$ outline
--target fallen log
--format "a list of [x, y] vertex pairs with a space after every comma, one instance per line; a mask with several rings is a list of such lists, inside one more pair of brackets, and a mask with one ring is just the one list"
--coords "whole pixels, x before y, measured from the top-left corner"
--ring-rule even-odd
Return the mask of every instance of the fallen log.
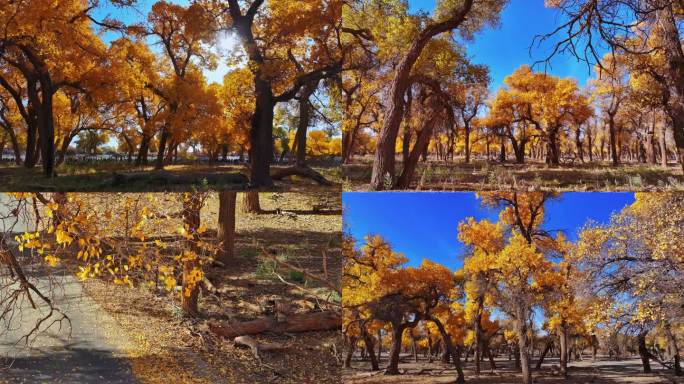
[[316, 331], [341, 330], [342, 323], [340, 314], [333, 311], [325, 311], [311, 313], [290, 315], [283, 321], [277, 321], [273, 318], [263, 318], [255, 320], [242, 322], [234, 322], [221, 325], [210, 324], [209, 327], [211, 331], [219, 336], [226, 338], [234, 338], [238, 336], [249, 335], [253, 335], [265, 332], [284, 333], [294, 333]]
[[235, 345], [240, 346], [245, 346], [250, 348], [255, 358], [260, 359], [260, 352], [269, 351], [275, 351], [288, 349], [286, 345], [275, 343], [260, 343], [250, 336], [245, 336], [236, 337], [233, 341]]
[[275, 180], [281, 180], [286, 177], [293, 176], [299, 176], [311, 179], [318, 183], [319, 185], [330, 186], [334, 184], [326, 179], [323, 175], [309, 167], [303, 166], [293, 166], [291, 167], [283, 168], [275, 170], [270, 177]]
[[217, 172], [213, 173], [201, 172], [191, 172], [180, 174], [162, 170], [160, 171], [113, 173], [110, 183], [111, 186], [118, 186], [133, 183], [143, 182], [150, 184], [173, 185], [196, 184], [201, 184], [206, 181], [209, 184], [232, 184], [239, 185], [241, 189], [246, 189], [249, 180], [243, 173], [223, 173]]

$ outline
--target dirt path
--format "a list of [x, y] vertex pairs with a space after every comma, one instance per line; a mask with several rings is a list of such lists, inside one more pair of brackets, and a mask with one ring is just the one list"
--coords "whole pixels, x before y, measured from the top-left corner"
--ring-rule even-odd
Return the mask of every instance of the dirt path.
[[47, 305], [41, 305], [34, 311], [26, 299], [21, 305], [21, 311], [17, 313], [10, 330], [0, 334], [0, 354], [2, 358], [0, 366], [0, 377], [10, 383], [137, 383], [123, 351], [131, 345], [131, 341], [113, 319], [96, 303], [83, 293], [82, 286], [73, 276], [65, 275], [55, 278], [41, 277], [38, 281], [38, 287], [44, 292], [48, 291], [48, 285], [52, 284], [54, 302], [70, 318], [70, 322], [54, 323], [47, 321], [36, 338], [32, 340], [28, 348], [22, 337], [34, 327], [37, 321], [49, 312]]
[[[558, 375], [558, 359], [547, 359], [541, 370], [533, 370], [534, 383], [556, 384], [684, 384], [684, 377], [674, 377], [671, 373], [652, 363], [653, 372], [648, 374], [643, 373], [640, 360], [636, 358], [629, 358], [618, 361], [602, 358], [593, 363], [590, 359], [579, 361], [574, 361], [569, 364], [569, 375], [566, 380]], [[410, 356], [405, 356], [399, 368], [403, 375], [396, 376], [384, 376], [382, 372], [374, 373], [369, 371], [369, 365], [365, 362], [356, 361], [352, 365], [352, 369], [345, 370], [343, 374], [343, 383], [348, 384], [386, 384], [391, 383], [414, 384], [440, 384], [453, 383], [457, 373], [452, 366], [438, 362], [429, 363], [425, 361], [415, 363], [411, 361]], [[489, 369], [489, 363], [484, 361], [482, 373], [479, 377], [475, 376], [471, 362], [465, 365], [465, 374], [467, 383], [474, 384], [517, 384], [522, 381], [519, 372], [513, 368], [512, 363], [504, 359], [496, 359], [497, 369], [492, 373]], [[383, 360], [382, 369], [385, 365]]]

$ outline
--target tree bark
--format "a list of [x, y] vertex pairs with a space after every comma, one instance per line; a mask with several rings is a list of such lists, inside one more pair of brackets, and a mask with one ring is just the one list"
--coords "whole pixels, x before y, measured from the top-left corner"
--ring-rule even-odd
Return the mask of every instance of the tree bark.
[[348, 344], [348, 349], [347, 349], [343, 367], [346, 368], [351, 368], [351, 362], [354, 352], [356, 348], [356, 338], [354, 337], [349, 337], [347, 338]]
[[198, 232], [200, 225], [200, 211], [203, 203], [201, 197], [195, 193], [188, 193], [183, 198], [183, 222], [190, 237], [187, 241], [186, 247], [195, 257], [187, 257], [183, 263], [182, 282], [182, 308], [185, 315], [191, 317], [197, 317], [199, 314], [198, 306], [199, 284], [194, 278], [196, 271], [201, 268], [199, 261]]
[[361, 326], [361, 331], [364, 342], [366, 348], [365, 348], [368, 353], [371, 364], [371, 371], [379, 371], [379, 366], [378, 361], [375, 354], [374, 348], [374, 344], [373, 340], [365, 326]]
[[318, 312], [290, 315], [283, 321], [277, 321], [273, 318], [262, 318], [254, 320], [242, 322], [232, 322], [221, 325], [210, 324], [210, 328], [212, 332], [222, 337], [228, 338], [232, 338], [243, 335], [253, 335], [265, 332], [281, 333], [296, 333], [314, 331], [340, 330], [342, 326], [341, 316], [337, 313], [332, 311], [326, 311], [322, 312]]
[[568, 343], [567, 326], [563, 320], [559, 328], [560, 362], [560, 371], [563, 377], [567, 377], [568, 359]]
[[417, 164], [421, 155], [429, 145], [430, 138], [436, 121], [436, 116], [432, 116], [425, 124], [419, 134], [407, 160], [404, 166], [401, 174], [395, 186], [400, 189], [407, 189], [409, 188], [414, 175]]
[[647, 332], [643, 331], [637, 336], [638, 342], [638, 349], [642, 362], [643, 369], [644, 373], [649, 373], [652, 371], [650, 365], [650, 353], [647, 348], [646, 343], [646, 338]]
[[166, 148], [166, 144], [169, 137], [168, 127], [163, 126], [161, 130], [157, 156], [155, 163], [155, 170], [162, 170], [164, 167], [164, 156]]
[[407, 52], [402, 58], [397, 66], [394, 77], [390, 86], [388, 102], [382, 127], [377, 140], [375, 158], [372, 171], [371, 182], [371, 190], [384, 190], [384, 181], [387, 175], [393, 179], [395, 175], [395, 149], [398, 132], [404, 113], [406, 91], [410, 84], [410, 76], [412, 68], [420, 56], [424, 48], [433, 37], [442, 33], [447, 32], [457, 27], [463, 22], [473, 6], [474, 0], [465, 0], [460, 8], [453, 13], [452, 17], [439, 23], [431, 24], [424, 28], [412, 42]]
[[387, 367], [385, 371], [385, 375], [398, 375], [399, 373], [398, 367], [400, 351], [401, 351], [401, 345], [403, 333], [406, 328], [406, 325], [396, 323], [392, 323], [392, 343], [390, 348], [389, 357], [389, 362]]
[[318, 85], [318, 81], [308, 84], [302, 88], [301, 94], [299, 97], [299, 117], [298, 128], [296, 134], [297, 149], [296, 160], [296, 164], [299, 166], [306, 166], [307, 133], [310, 122], [311, 109], [311, 105], [309, 100], [311, 96], [315, 91]]
[[443, 343], [448, 354], [451, 355], [457, 374], [456, 384], [461, 384], [465, 383], [465, 379], [461, 364], [460, 357], [460, 352], [454, 347], [450, 335], [446, 331], [443, 324], [436, 318], [432, 317], [428, 319], [433, 322], [437, 327], [439, 331], [442, 338]]
[[540, 356], [536, 364], [535, 369], [537, 370], [541, 369], [541, 367], [543, 363], [546, 356], [551, 349], [553, 345], [553, 344], [550, 337], [549, 337], [546, 342], [544, 349], [540, 355]]
[[260, 205], [259, 196], [259, 192], [255, 191], [247, 191], [243, 196], [241, 210], [244, 213], [261, 213], [262, 211]]
[[515, 320], [518, 339], [518, 344], [522, 377], [522, 384], [532, 384], [532, 376], [530, 371], [529, 354], [529, 344], [528, 329], [526, 311], [519, 303], [516, 312], [516, 316]]
[[673, 123], [672, 127], [674, 139], [677, 149], [676, 149], [682, 169], [684, 170], [684, 51], [681, 45], [681, 40], [673, 3], [669, 3], [657, 11], [658, 27], [662, 31], [665, 54], [664, 56], [667, 63], [666, 79], [670, 94], [669, 100], [668, 111]]
[[608, 118], [609, 136], [609, 141], [611, 153], [612, 165], [617, 167], [619, 164], [619, 159], [618, 155], [616, 139], [616, 135], [615, 118], [613, 114], [609, 114]]
[[236, 205], [236, 192], [220, 192], [219, 195], [218, 232], [218, 238], [220, 245], [217, 257], [217, 260], [225, 264], [233, 260], [234, 256]]

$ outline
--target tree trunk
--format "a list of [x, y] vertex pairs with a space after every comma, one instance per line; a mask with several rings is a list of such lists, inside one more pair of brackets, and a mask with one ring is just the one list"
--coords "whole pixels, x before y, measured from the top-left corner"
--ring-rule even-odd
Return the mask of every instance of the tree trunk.
[[283, 334], [316, 331], [340, 330], [342, 326], [341, 316], [337, 313], [333, 311], [325, 311], [321, 312], [316, 312], [290, 315], [283, 321], [278, 321], [271, 317], [242, 322], [232, 322], [222, 325], [209, 324], [212, 332], [225, 338], [232, 338], [243, 335], [253, 335], [268, 332]]
[[234, 256], [236, 205], [236, 192], [220, 192], [219, 195], [218, 232], [218, 239], [220, 243], [220, 246], [218, 251], [217, 260], [225, 264], [233, 260]]
[[567, 326], [563, 320], [559, 328], [560, 362], [560, 371], [563, 377], [567, 377], [568, 355], [568, 343]]
[[489, 360], [490, 366], [490, 371], [492, 371], [493, 372], [496, 368], [496, 366], [494, 358], [492, 353], [491, 350], [488, 345], [485, 347], [486, 354]]
[[650, 353], [647, 348], [646, 343], [646, 338], [647, 332], [643, 331], [637, 336], [638, 342], [638, 350], [642, 361], [643, 369], [644, 373], [649, 373], [652, 371], [650, 365]]
[[674, 14], [674, 5], [669, 3], [657, 11], [658, 27], [662, 29], [663, 40], [665, 51], [665, 57], [667, 64], [666, 79], [670, 94], [670, 98], [668, 107], [670, 116], [673, 122], [672, 126], [676, 149], [682, 169], [684, 170], [684, 52], [681, 45], [678, 23]]
[[541, 367], [543, 363], [546, 356], [551, 349], [553, 345], [552, 340], [551, 342], [551, 337], [549, 337], [546, 342], [544, 349], [540, 355], [540, 356], [536, 364], [535, 369], [537, 370], [541, 369]]
[[168, 139], [170, 135], [166, 126], [163, 126], [161, 130], [157, 156], [155, 164], [155, 169], [160, 170], [164, 168], [164, 156], [166, 148], [166, 144]]
[[674, 360], [674, 370], [676, 376], [682, 376], [683, 374], [680, 359], [680, 352], [675, 334], [672, 331], [671, 324], [666, 320], [665, 325], [666, 334], [668, 341], [668, 347], [672, 348], [672, 353]]
[[353, 356], [354, 350], [355, 352], [356, 338], [354, 337], [351, 337], [347, 338], [348, 342], [348, 349], [347, 349], [343, 367], [346, 368], [351, 368], [351, 361]]
[[183, 222], [186, 230], [190, 237], [187, 241], [187, 250], [192, 254], [184, 256], [182, 279], [182, 308], [185, 315], [191, 317], [197, 317], [199, 314], [198, 306], [199, 282], [202, 280], [197, 278], [198, 271], [201, 275], [201, 267], [199, 261], [199, 248], [197, 243], [199, 235], [197, 231], [200, 226], [200, 213], [203, 202], [201, 196], [195, 193], [186, 193], [183, 197]]
[[588, 142], [588, 149], [589, 161], [593, 163], [593, 144], [594, 146], [593, 137], [591, 126], [589, 126], [587, 130]]
[[609, 114], [608, 118], [609, 136], [609, 141], [611, 153], [612, 163], [613, 166], [619, 166], [619, 160], [617, 148], [616, 137], [616, 131], [614, 115]]
[[456, 384], [461, 384], [465, 383], [465, 379], [461, 364], [460, 357], [460, 352], [454, 347], [450, 336], [446, 331], [442, 323], [436, 318], [432, 317], [433, 318], [428, 319], [433, 322], [437, 327], [439, 331], [442, 338], [443, 343], [448, 354], [451, 355], [457, 374]]
[[518, 344], [522, 377], [522, 384], [532, 384], [532, 376], [530, 371], [529, 354], [529, 342], [526, 310], [519, 304], [517, 309], [516, 307], [516, 316], [515, 320], [518, 339]]
[[365, 327], [363, 325], [361, 331], [364, 342], [366, 348], [365, 348], [368, 353], [371, 363], [371, 371], [379, 371], [379, 365], [374, 350], [374, 344], [372, 338]]
[[385, 113], [382, 126], [377, 140], [375, 158], [372, 171], [371, 182], [371, 190], [384, 190], [384, 181], [387, 176], [394, 178], [395, 172], [395, 148], [398, 132], [404, 113], [406, 91], [410, 84], [410, 75], [413, 66], [420, 56], [424, 48], [434, 36], [451, 30], [459, 26], [471, 10], [474, 0], [465, 0], [460, 8], [452, 13], [451, 17], [446, 20], [425, 27], [412, 42], [408, 50], [397, 66], [394, 77], [389, 88], [388, 104]]
[[272, 92], [271, 85], [266, 81], [261, 78], [262, 74], [258, 72], [255, 76], [256, 105], [249, 132], [250, 144], [249, 154], [251, 167], [250, 172], [250, 185], [254, 187], [272, 187], [273, 185], [270, 174], [270, 167], [273, 155], [273, 138], [272, 134], [275, 103]]
[[470, 138], [471, 130], [469, 122], [468, 124], [465, 124], [464, 138], [465, 150], [465, 162], [466, 164], [470, 163], [471, 150], [470, 143]]
[[385, 375], [398, 375], [399, 373], [398, 367], [400, 351], [401, 351], [401, 345], [403, 333], [406, 327], [407, 326], [393, 322], [392, 327], [392, 343], [390, 348], [388, 365], [385, 371]]
[[436, 120], [436, 116], [432, 116], [425, 124], [419, 134], [409, 156], [407, 161], [404, 165], [402, 172], [395, 186], [400, 189], [409, 189], [413, 178], [420, 155], [427, 149], [432, 131]]
[[255, 191], [249, 191], [245, 193], [244, 192], [242, 201], [241, 210], [244, 213], [261, 213], [262, 211], [260, 205], [259, 192]]
[[377, 359], [379, 363], [381, 361], [382, 347], [382, 330], [380, 329], [377, 330], [378, 346]]
[[577, 155], [581, 162], [584, 163], [584, 158], [583, 147], [581, 139], [581, 128], [578, 126], [575, 130], [575, 146], [576, 144]]
[[297, 149], [296, 164], [299, 166], [306, 166], [307, 133], [310, 122], [310, 117], [311, 105], [309, 100], [311, 96], [315, 91], [318, 85], [318, 80], [303, 87], [299, 99], [299, 117], [298, 128], [296, 134]]
[[547, 143], [547, 164], [554, 165], [560, 165], [560, 158], [557, 128], [552, 128], [548, 134]]
[[137, 157], [135, 161], [135, 165], [139, 166], [148, 164], [148, 159], [149, 145], [152, 138], [153, 137], [149, 136], [143, 135], [141, 141]]
[[402, 144], [402, 161], [404, 168], [409, 161], [410, 153], [410, 148], [412, 133], [410, 128], [407, 123], [404, 128]]

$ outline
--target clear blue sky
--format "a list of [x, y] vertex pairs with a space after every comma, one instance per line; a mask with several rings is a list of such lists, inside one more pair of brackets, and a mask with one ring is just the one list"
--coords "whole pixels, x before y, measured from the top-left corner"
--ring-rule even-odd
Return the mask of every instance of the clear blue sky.
[[[137, 0], [133, 6], [121, 7], [116, 7], [107, 2], [102, 2], [100, 7], [96, 10], [95, 15], [99, 20], [105, 17], [111, 17], [121, 21], [126, 24], [145, 23], [152, 6], [158, 0]], [[229, 69], [224, 60], [219, 60], [219, 66], [214, 70], [203, 70], [209, 82], [222, 83], [223, 77]], [[226, 33], [220, 33], [218, 43], [220, 49], [227, 50], [234, 48], [236, 41]], [[103, 40], [108, 43], [112, 40], [120, 37], [120, 33], [108, 32], [102, 36]], [[147, 40], [152, 45], [152, 49], [158, 53], [162, 53], [162, 47], [158, 44], [154, 44], [159, 41], [153, 37]], [[166, 0], [172, 3], [186, 5], [191, 2], [188, 0]], [[219, 50], [219, 57], [221, 55]]]
[[[349, 231], [358, 241], [368, 234], [380, 234], [393, 246], [395, 251], [402, 252], [410, 260], [408, 265], [419, 265], [424, 257], [442, 264], [453, 270], [461, 266], [465, 247], [457, 238], [457, 224], [470, 216], [478, 220], [486, 218], [493, 221], [498, 219], [498, 210], [483, 208], [474, 193], [375, 193], [343, 193], [344, 215], [345, 230]], [[634, 201], [633, 193], [584, 193], [563, 193], [559, 199], [547, 203], [544, 228], [548, 230], [562, 230], [571, 241], [577, 239], [577, 232], [590, 219], [599, 223], [606, 223], [612, 213], [620, 210]]]
[[[466, 44], [466, 49], [473, 62], [488, 65], [491, 71], [492, 83], [490, 88], [493, 92], [500, 87], [504, 78], [520, 66], [524, 64], [532, 65], [537, 61], [547, 57], [549, 45], [529, 51], [535, 36], [549, 33], [562, 24], [556, 10], [544, 8], [544, 0], [510, 0], [508, 4], [502, 13], [500, 25], [495, 28], [489, 27], [477, 33], [474, 40]], [[591, 76], [590, 69], [586, 64], [569, 55], [556, 57], [552, 62], [552, 67], [547, 69], [547, 73], [562, 77], [572, 77], [577, 79], [581, 86], [585, 84], [587, 78]], [[408, 0], [411, 11], [415, 12], [421, 10], [429, 13], [435, 8], [435, 0]], [[535, 70], [544, 70], [544, 66], [538, 66]]]

